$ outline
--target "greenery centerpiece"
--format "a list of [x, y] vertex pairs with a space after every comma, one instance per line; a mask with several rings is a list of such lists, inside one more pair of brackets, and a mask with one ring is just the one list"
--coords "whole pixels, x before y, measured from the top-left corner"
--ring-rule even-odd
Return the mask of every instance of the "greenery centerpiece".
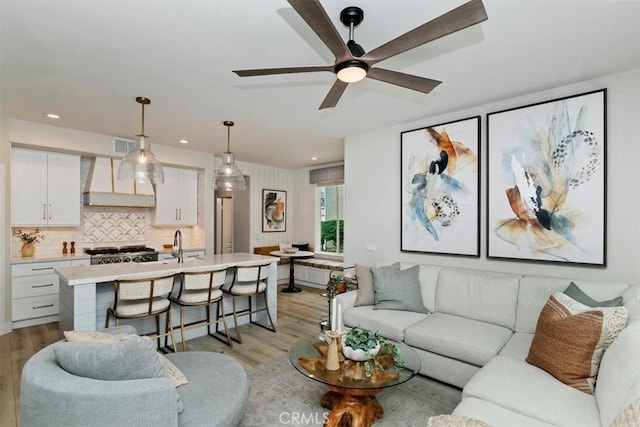
[[35, 244], [44, 240], [44, 236], [37, 227], [35, 230], [26, 232], [20, 229], [18, 230], [14, 230], [12, 234], [20, 239], [23, 243], [21, 250], [23, 257], [30, 257], [34, 255], [35, 249]]
[[381, 368], [376, 357], [379, 354], [389, 354], [393, 359], [393, 366], [396, 368], [404, 367], [404, 362], [400, 357], [400, 349], [393, 343], [388, 341], [381, 337], [379, 331], [368, 330], [359, 326], [355, 326], [346, 333], [342, 341], [342, 350], [345, 357], [352, 360], [364, 362], [365, 372], [367, 377], [371, 376], [372, 362]]

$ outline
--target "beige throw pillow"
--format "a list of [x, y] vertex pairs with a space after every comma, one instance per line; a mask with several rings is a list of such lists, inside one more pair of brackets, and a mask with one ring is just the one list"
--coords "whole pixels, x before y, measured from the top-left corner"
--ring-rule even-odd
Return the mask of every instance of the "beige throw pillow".
[[428, 422], [426, 427], [492, 427], [483, 421], [473, 418], [465, 416], [455, 415], [437, 415], [429, 418]]
[[[371, 267], [358, 264], [355, 264], [355, 272], [358, 285], [355, 304], [354, 302], [354, 307], [361, 306], [371, 306], [375, 304], [374, 290], [373, 277]], [[396, 271], [400, 269], [400, 263], [397, 262], [390, 265], [379, 267], [382, 268], [388, 268]]]
[[540, 313], [535, 333], [526, 361], [548, 372], [562, 382], [588, 394], [593, 394], [596, 377], [602, 355], [627, 323], [627, 310], [623, 307], [589, 307], [574, 300], [565, 294], [558, 292], [551, 296]]

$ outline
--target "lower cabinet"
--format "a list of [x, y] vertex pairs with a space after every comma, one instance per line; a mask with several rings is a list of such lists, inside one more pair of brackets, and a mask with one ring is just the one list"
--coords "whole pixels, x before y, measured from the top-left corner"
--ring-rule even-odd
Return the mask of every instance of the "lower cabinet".
[[89, 259], [41, 262], [13, 264], [11, 268], [12, 276], [11, 280], [12, 290], [12, 298], [11, 313], [15, 328], [40, 324], [56, 321], [59, 313], [59, 277], [54, 273], [55, 268], [85, 265], [89, 265]]

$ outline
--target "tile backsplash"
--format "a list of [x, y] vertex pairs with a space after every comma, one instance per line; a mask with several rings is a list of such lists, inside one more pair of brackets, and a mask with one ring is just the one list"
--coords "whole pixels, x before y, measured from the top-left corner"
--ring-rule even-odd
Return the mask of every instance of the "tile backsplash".
[[89, 212], [85, 211], [83, 219], [84, 241], [93, 243], [114, 242], [141, 241], [145, 241], [145, 232], [146, 226], [144, 213], [138, 212]]
[[[185, 227], [156, 227], [151, 225], [151, 209], [131, 208], [112, 208], [83, 206], [82, 225], [79, 227], [39, 227], [45, 237], [44, 241], [36, 244], [36, 256], [59, 256], [62, 252], [63, 242], [75, 241], [76, 253], [82, 253], [84, 248], [104, 246], [146, 245], [162, 252], [164, 244], [172, 244], [175, 230], [181, 228], [183, 239], [183, 247], [188, 248], [205, 248], [205, 235], [203, 227], [199, 226]], [[16, 237], [12, 237], [11, 257], [21, 257], [21, 250], [22, 242]], [[35, 227], [23, 227], [22, 230], [31, 230]]]

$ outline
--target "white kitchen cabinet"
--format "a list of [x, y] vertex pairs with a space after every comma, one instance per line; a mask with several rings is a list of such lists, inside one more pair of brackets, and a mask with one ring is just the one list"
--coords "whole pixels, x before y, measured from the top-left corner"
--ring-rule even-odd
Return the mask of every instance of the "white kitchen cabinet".
[[12, 292], [11, 297], [11, 316], [15, 328], [40, 324], [56, 321], [59, 313], [59, 277], [54, 273], [55, 268], [89, 265], [91, 260], [85, 259], [12, 264], [11, 277]]
[[80, 222], [80, 156], [19, 148], [13, 148], [11, 166], [11, 196], [12, 226], [78, 226]]
[[167, 167], [163, 167], [165, 179], [164, 183], [160, 184], [156, 184], [156, 204], [152, 219], [152, 225], [180, 225], [189, 226], [197, 224], [197, 195], [198, 191], [197, 170], [184, 169]]

